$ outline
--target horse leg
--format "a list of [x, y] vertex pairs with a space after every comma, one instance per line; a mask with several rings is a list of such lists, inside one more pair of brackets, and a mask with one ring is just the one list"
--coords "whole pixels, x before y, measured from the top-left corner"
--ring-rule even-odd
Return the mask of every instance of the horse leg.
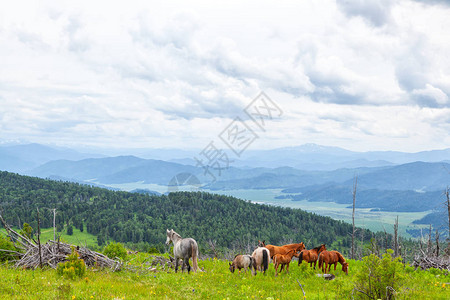
[[334, 271], [336, 271], [337, 263], [338, 262], [334, 263]]
[[179, 263], [179, 259], [177, 258], [175, 258], [175, 273], [177, 273]]
[[316, 268], [317, 260], [316, 260], [313, 262], [314, 266], [314, 271]]
[[256, 263], [256, 259], [254, 259], [253, 258], [252, 263], [250, 267], [252, 275], [256, 275], [256, 267], [257, 269]]
[[189, 262], [189, 257], [185, 257], [183, 261], [183, 265], [186, 266], [187, 264], [188, 275], [191, 269]]
[[289, 273], [289, 263], [287, 263], [286, 266], [286, 273]]
[[183, 257], [182, 261], [182, 265], [181, 270], [182, 268], [182, 273], [184, 273], [185, 265], [185, 260]]

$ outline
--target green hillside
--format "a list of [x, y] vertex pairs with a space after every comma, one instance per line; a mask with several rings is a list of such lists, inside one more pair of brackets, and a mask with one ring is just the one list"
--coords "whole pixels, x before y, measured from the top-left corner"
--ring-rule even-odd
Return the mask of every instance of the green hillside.
[[[214, 241], [218, 247], [242, 247], [259, 239], [275, 244], [290, 241], [304, 241], [309, 247], [321, 243], [331, 244], [335, 241], [339, 247], [347, 248], [350, 244], [351, 225], [343, 222], [305, 212], [301, 210], [254, 204], [236, 198], [199, 192], [182, 192], [159, 196], [115, 191], [72, 183], [47, 180], [4, 172], [0, 172], [0, 203], [4, 216], [8, 223], [14, 226], [21, 226], [25, 221], [36, 229], [37, 225], [36, 207], [41, 210], [41, 228], [51, 228], [53, 224], [53, 215], [51, 209], [57, 208], [56, 223], [58, 229], [71, 225], [98, 237], [99, 245], [109, 238], [120, 242], [143, 243], [162, 249], [165, 238], [165, 228], [172, 228], [184, 236], [190, 236], [197, 239], [201, 247], [207, 247], [209, 241]], [[364, 233], [365, 239], [370, 239], [371, 233], [365, 229]]]

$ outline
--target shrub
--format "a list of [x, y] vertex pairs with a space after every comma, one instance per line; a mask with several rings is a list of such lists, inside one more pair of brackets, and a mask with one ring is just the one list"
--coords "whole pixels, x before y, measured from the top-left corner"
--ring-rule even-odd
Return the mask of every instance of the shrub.
[[106, 246], [104, 247], [103, 252], [105, 255], [112, 259], [119, 258], [123, 260], [125, 260], [127, 256], [127, 251], [123, 245], [124, 244], [111, 242]]
[[67, 261], [63, 263], [59, 263], [57, 267], [57, 274], [73, 280], [76, 278], [80, 278], [84, 276], [86, 272], [86, 266], [84, 262], [84, 260], [79, 258], [79, 255], [75, 248], [76, 247], [72, 247], [72, 252], [68, 257], [68, 261]]
[[160, 254], [160, 251], [155, 247], [150, 247], [147, 252], [147, 253], [152, 254]]
[[[2, 237], [4, 236], [0, 235], [0, 249], [15, 251], [17, 251], [16, 250], [13, 243], [6, 237]], [[10, 259], [11, 258], [13, 258], [10, 253], [6, 252], [0, 251], [0, 262], [6, 261]]]
[[404, 276], [403, 268], [400, 257], [394, 258], [392, 256], [393, 250], [388, 249], [381, 259], [374, 254], [362, 258], [363, 263], [361, 268], [360, 268], [355, 276], [355, 296], [365, 299], [368, 297], [371, 299], [393, 299], [396, 292], [401, 287]]
[[23, 226], [22, 231], [21, 229], [20, 233], [25, 236], [29, 239], [31, 239], [33, 236], [33, 231], [34, 231], [32, 227], [27, 223], [24, 223]]
[[71, 225], [70, 224], [67, 228], [67, 235], [73, 235], [73, 226]]

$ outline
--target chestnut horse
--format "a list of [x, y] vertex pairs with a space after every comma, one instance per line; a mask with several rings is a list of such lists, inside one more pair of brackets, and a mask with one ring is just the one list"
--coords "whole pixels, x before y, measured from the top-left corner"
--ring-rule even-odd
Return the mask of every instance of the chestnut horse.
[[304, 260], [309, 263], [310, 263], [310, 267], [312, 267], [314, 263], [314, 269], [316, 269], [316, 266], [319, 254], [323, 251], [327, 249], [326, 248], [325, 244], [323, 244], [319, 246], [309, 250], [302, 250], [299, 256], [298, 264], [299, 266], [302, 262]]
[[290, 250], [294, 248], [295, 252], [301, 251], [305, 249], [305, 246], [303, 242], [299, 243], [289, 244], [281, 246], [269, 245], [265, 245], [265, 241], [259, 241], [258, 246], [266, 247], [269, 251], [270, 252], [270, 256], [273, 260], [273, 256], [277, 254], [288, 254], [286, 253]]
[[286, 253], [288, 254], [275, 254], [273, 258], [273, 261], [275, 269], [275, 276], [279, 275], [278, 274], [278, 266], [281, 265], [280, 273], [282, 271], [285, 265], [286, 265], [286, 273], [289, 273], [289, 265], [293, 257], [294, 256], [298, 257], [298, 252], [293, 249], [290, 250]]
[[319, 268], [322, 268], [322, 273], [326, 273], [330, 271], [332, 265], [334, 264], [334, 270], [336, 270], [337, 263], [339, 262], [342, 266], [342, 271], [346, 273], [348, 276], [348, 264], [343, 256], [337, 251], [324, 251], [319, 254]]

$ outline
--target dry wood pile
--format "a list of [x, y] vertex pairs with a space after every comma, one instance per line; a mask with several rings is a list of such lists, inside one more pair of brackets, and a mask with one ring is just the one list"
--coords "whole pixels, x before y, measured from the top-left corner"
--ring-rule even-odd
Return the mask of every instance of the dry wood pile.
[[[58, 263], [67, 261], [67, 256], [72, 253], [71, 245], [57, 241], [49, 241], [43, 245], [13, 230], [4, 220], [0, 214], [0, 220], [7, 231], [12, 241], [21, 252], [2, 250], [10, 253], [17, 258], [14, 262], [15, 267], [35, 269], [40, 266], [49, 266], [52, 268], [56, 268]], [[84, 260], [85, 264], [89, 267], [109, 268], [114, 271], [120, 270], [122, 266], [122, 262], [119, 260], [114, 260], [109, 258], [103, 254], [96, 252], [84, 247], [77, 247], [76, 248], [80, 258]]]
[[433, 268], [450, 271], [450, 258], [431, 256], [423, 255], [421, 256], [416, 256], [414, 259], [413, 266], [416, 268], [420, 267], [420, 268], [425, 270], [431, 268]]

